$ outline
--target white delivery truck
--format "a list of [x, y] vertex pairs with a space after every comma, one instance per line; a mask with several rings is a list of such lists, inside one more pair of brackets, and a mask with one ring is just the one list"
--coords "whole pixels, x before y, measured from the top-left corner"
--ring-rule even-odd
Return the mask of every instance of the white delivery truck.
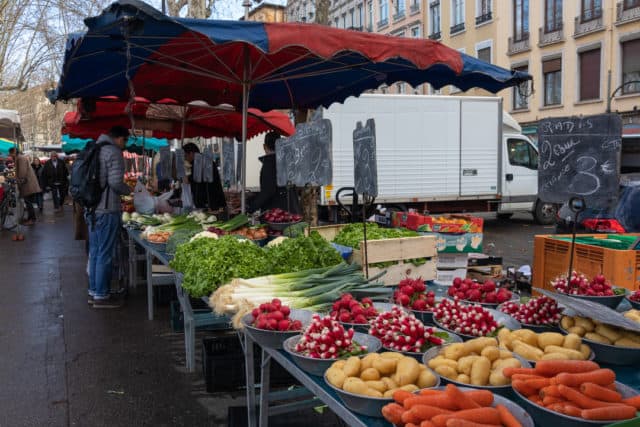
[[[365, 94], [357, 98], [349, 98], [342, 104], [334, 104], [324, 111], [323, 116], [331, 121], [333, 137], [333, 179], [331, 184], [322, 188], [320, 202], [329, 220], [335, 221], [338, 216], [338, 201], [335, 195], [343, 188], [353, 187], [353, 132], [359, 120], [364, 125], [369, 118], [375, 119], [378, 186], [378, 194], [374, 204], [402, 210], [413, 208], [420, 212], [439, 213], [496, 211], [499, 216], [508, 217], [516, 211], [531, 212], [538, 223], [549, 224], [555, 220], [555, 206], [538, 199], [537, 182], [538, 150], [522, 132], [518, 123], [502, 109], [502, 99], [497, 97], [471, 97]], [[342, 190], [350, 197], [339, 197], [342, 204], [351, 203], [351, 192]]]

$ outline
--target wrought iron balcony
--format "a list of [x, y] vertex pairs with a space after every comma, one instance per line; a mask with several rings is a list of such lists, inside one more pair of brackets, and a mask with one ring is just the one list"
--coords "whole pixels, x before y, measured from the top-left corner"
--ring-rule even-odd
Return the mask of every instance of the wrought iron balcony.
[[396, 22], [400, 20], [405, 18], [405, 12], [406, 11], [402, 10], [393, 15], [393, 21]]
[[432, 33], [429, 35], [429, 39], [434, 40], [440, 40], [441, 38], [441, 33], [439, 30], [438, 32]]
[[492, 20], [492, 13], [493, 12], [489, 11], [488, 12], [480, 16], [477, 16], [475, 20], [477, 26], [481, 24]]
[[419, 3], [415, 3], [410, 5], [410, 14], [414, 14], [420, 11], [420, 5]]
[[556, 28], [548, 29], [543, 28], [545, 27], [539, 27], [539, 37], [538, 46], [540, 47], [549, 45], [557, 43], [564, 41], [564, 34], [561, 22]]
[[386, 27], [388, 24], [388, 19], [386, 18], [384, 19], [380, 19], [382, 20], [378, 21], [377, 26], [379, 28]]
[[457, 33], [461, 32], [465, 30], [465, 26], [464, 22], [457, 24], [450, 27], [450, 34], [453, 35]]

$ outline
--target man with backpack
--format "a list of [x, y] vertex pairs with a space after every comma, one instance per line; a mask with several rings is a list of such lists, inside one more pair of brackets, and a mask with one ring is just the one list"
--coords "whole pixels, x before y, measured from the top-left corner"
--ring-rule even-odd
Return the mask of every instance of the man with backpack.
[[[95, 308], [116, 308], [122, 306], [122, 302], [110, 294], [110, 287], [114, 254], [121, 224], [121, 203], [120, 196], [130, 194], [131, 190], [124, 182], [125, 167], [122, 153], [129, 136], [129, 130], [121, 126], [115, 126], [106, 134], [101, 135], [93, 146], [89, 148], [85, 157], [72, 174], [72, 193], [76, 201], [85, 207], [85, 213], [89, 231], [89, 302]], [[97, 161], [91, 161], [97, 154]]]

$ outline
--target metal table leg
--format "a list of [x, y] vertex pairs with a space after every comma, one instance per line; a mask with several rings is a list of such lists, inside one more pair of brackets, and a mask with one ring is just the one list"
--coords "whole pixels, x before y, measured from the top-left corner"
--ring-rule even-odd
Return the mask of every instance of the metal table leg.
[[153, 278], [152, 265], [153, 257], [148, 250], [146, 252], [146, 277], [147, 293], [148, 315], [148, 319], [153, 321], [154, 317], [153, 296]]
[[128, 232], [128, 264], [129, 268], [128, 275], [129, 288], [135, 288], [137, 284], [136, 281], [136, 276], [134, 275], [135, 255], [135, 243], [133, 239]]
[[269, 407], [270, 379], [270, 370], [271, 356], [263, 350], [261, 350], [262, 354], [261, 373], [261, 388], [260, 395], [259, 418], [259, 427], [268, 427]]
[[245, 332], [244, 337], [244, 352], [245, 358], [246, 380], [246, 398], [248, 414], [248, 427], [257, 427], [256, 420], [255, 400], [254, 365], [254, 356], [253, 352], [254, 348], [254, 342]]
[[195, 323], [193, 310], [190, 301], [188, 293], [185, 292], [181, 285], [182, 281], [182, 276], [178, 274], [174, 274], [175, 282], [178, 299], [183, 313], [184, 321], [185, 356], [186, 360], [186, 368], [189, 372], [193, 372], [195, 369]]

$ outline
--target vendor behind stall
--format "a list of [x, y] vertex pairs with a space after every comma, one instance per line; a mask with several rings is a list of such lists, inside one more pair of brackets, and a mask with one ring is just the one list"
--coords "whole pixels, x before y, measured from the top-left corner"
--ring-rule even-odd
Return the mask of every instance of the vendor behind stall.
[[270, 132], [265, 136], [264, 143], [264, 147], [265, 155], [259, 158], [263, 165], [260, 172], [260, 192], [250, 202], [248, 209], [251, 212], [259, 210], [265, 211], [271, 209], [278, 208], [296, 214], [300, 213], [300, 209], [297, 192], [295, 188], [279, 187], [277, 183], [276, 161], [275, 150], [276, 140], [281, 137], [277, 132]]
[[195, 154], [201, 152], [195, 143], [189, 143], [182, 146], [185, 156], [185, 170], [190, 184], [195, 207], [199, 209], [205, 209], [216, 210], [226, 208], [226, 202], [217, 165], [215, 161], [213, 163], [213, 182], [195, 182], [193, 179], [193, 166]]

